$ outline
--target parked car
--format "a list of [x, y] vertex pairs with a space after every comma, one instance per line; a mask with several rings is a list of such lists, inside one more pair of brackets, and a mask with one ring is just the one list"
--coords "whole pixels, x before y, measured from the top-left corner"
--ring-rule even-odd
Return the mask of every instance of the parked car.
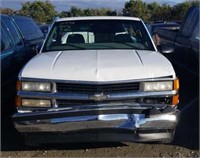
[[[16, 84], [18, 74], [21, 69], [28, 60], [35, 55], [36, 55], [36, 51], [41, 47], [43, 39], [43, 36], [40, 30], [38, 30], [38, 27], [32, 19], [30, 18], [19, 16], [12, 16], [2, 15], [1, 13], [1, 93], [1, 101], [3, 112], [4, 114], [5, 112], [4, 108], [7, 111], [11, 111], [10, 103], [8, 103], [9, 101], [14, 100], [14, 96], [16, 92], [15, 86]], [[16, 108], [14, 107], [12, 103], [12, 109]], [[9, 104], [10, 105], [5, 105], [5, 104]]]
[[155, 30], [157, 29], [155, 28], [166, 28], [171, 30], [178, 31], [180, 27], [181, 26], [177, 23], [173, 22], [155, 22], [157, 23], [149, 24], [146, 25], [148, 30], [149, 30], [149, 32], [156, 46], [160, 45], [160, 40], [159, 36]]
[[[115, 141], [130, 141], [141, 142], [156, 141], [169, 142], [173, 140], [175, 129], [179, 120], [180, 113], [177, 109], [179, 98], [179, 81], [171, 64], [156, 48], [144, 25], [143, 21], [139, 18], [127, 17], [75, 17], [60, 19], [55, 21], [39, 54], [37, 55], [28, 62], [19, 74], [19, 80], [17, 84], [17, 97], [16, 102], [17, 108], [17, 112], [12, 116], [16, 129], [25, 136], [25, 140], [27, 144], [68, 142]], [[162, 53], [168, 52], [168, 49], [163, 49]]]
[[28, 55], [30, 55], [30, 58], [34, 56], [39, 49], [41, 48], [44, 38], [44, 36], [42, 32], [39, 27], [33, 19], [28, 17], [23, 16], [19, 16], [15, 15], [10, 17], [15, 21], [15, 22], [19, 28], [24, 39], [26, 46], [29, 50], [27, 51], [29, 51]]
[[180, 26], [181, 25], [175, 22], [166, 22], [160, 23], [162, 22], [158, 23], [147, 24], [147, 27], [151, 36], [153, 36], [156, 27], [157, 28], [166, 28], [172, 30], [179, 30]]
[[49, 32], [50, 28], [50, 24], [45, 24], [43, 25], [39, 25], [40, 28], [44, 36], [45, 37], [46, 37], [48, 32]]
[[174, 54], [173, 59], [175, 59], [177, 64], [190, 70], [197, 74], [199, 74], [199, 42], [200, 38], [199, 33], [199, 15], [200, 7], [198, 6], [196, 7], [191, 7], [188, 11], [182, 23], [178, 32], [164, 28], [156, 28], [156, 31], [159, 37], [160, 43], [162, 45], [170, 45], [174, 47]]

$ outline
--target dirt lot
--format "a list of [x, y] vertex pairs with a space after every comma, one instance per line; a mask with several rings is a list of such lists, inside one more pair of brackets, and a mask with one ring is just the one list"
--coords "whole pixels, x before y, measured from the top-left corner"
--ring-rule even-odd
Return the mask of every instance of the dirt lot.
[[37, 147], [29, 147], [25, 146], [20, 135], [16, 132], [11, 123], [11, 120], [7, 118], [2, 119], [2, 139], [1, 143], [2, 143], [1, 149], [2, 147], [1, 157], [199, 157], [199, 77], [183, 68], [175, 67], [180, 80], [181, 91], [180, 92], [180, 104], [178, 108], [181, 110], [181, 120], [176, 132], [174, 142], [170, 144], [161, 144], [147, 143], [149, 144], [141, 143], [101, 143], [79, 144], [51, 144], [43, 146]]

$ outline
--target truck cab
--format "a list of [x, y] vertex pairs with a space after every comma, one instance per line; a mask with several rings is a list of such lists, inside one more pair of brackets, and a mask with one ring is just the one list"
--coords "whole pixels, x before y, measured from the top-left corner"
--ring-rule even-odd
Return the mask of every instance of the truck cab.
[[196, 7], [191, 7], [187, 12], [181, 25], [179, 30], [172, 30], [164, 28], [156, 28], [155, 30], [159, 37], [160, 46], [161, 45], [169, 45], [173, 47], [174, 48], [174, 52], [171, 56], [171, 60], [172, 60], [181, 67], [190, 71], [197, 75], [199, 75], [199, 38], [200, 40], [199, 31], [199, 13], [200, 7], [198, 6], [194, 6]]

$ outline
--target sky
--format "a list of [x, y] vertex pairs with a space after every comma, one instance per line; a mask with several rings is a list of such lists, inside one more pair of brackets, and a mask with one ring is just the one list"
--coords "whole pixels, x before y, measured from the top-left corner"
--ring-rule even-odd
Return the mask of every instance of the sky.
[[[102, 7], [106, 8], [110, 8], [114, 10], [121, 10], [124, 6], [125, 2], [130, 0], [50, 0], [55, 6], [56, 7], [55, 9], [59, 12], [64, 11], [68, 11], [71, 7], [72, 6], [76, 6], [80, 8], [102, 8]], [[15, 10], [19, 10], [21, 8], [21, 4], [25, 2], [29, 1], [33, 2], [35, 0], [0, 0], [0, 7], [5, 8], [10, 8]], [[170, 5], [172, 5], [186, 1], [187, 0], [144, 0], [145, 2], [150, 3], [154, 1], [161, 4], [166, 3]]]

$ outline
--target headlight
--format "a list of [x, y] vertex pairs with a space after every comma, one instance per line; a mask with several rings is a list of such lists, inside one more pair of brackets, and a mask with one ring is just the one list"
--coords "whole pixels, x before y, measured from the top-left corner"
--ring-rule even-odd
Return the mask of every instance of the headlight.
[[51, 107], [51, 101], [49, 100], [33, 99], [22, 99], [22, 103], [21, 101], [22, 106], [31, 107]]
[[173, 81], [163, 81], [159, 82], [146, 82], [142, 83], [141, 88], [142, 91], [166, 91], [173, 90]]
[[45, 83], [39, 82], [23, 82], [22, 81], [21, 86], [22, 91], [36, 91], [47, 92], [51, 92], [51, 85], [52, 84], [48, 83], [43, 82]]

